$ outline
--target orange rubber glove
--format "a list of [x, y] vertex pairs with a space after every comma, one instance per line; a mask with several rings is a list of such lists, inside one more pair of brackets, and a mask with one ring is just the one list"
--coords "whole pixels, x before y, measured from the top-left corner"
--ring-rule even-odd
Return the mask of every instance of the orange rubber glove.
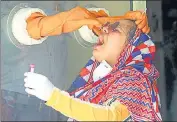
[[103, 10], [97, 11], [99, 12], [91, 11], [90, 11], [84, 8], [78, 6], [68, 11], [62, 12], [55, 15], [49, 16], [44, 15], [38, 12], [31, 14], [31, 16], [26, 20], [27, 24], [27, 29], [29, 36], [30, 36], [35, 39], [39, 39], [43, 37], [50, 36], [61, 35], [59, 34], [65, 33], [72, 32], [80, 28], [84, 25], [86, 25], [91, 29], [98, 35], [102, 32], [99, 29], [101, 26], [107, 22], [108, 22], [112, 23], [122, 19], [126, 19], [135, 20], [136, 24], [137, 24], [139, 29], [140, 29], [145, 33], [149, 33], [150, 29], [148, 26], [148, 22], [146, 14], [142, 12], [138, 11], [131, 11], [127, 12], [124, 16], [119, 16], [111, 17], [106, 14]]

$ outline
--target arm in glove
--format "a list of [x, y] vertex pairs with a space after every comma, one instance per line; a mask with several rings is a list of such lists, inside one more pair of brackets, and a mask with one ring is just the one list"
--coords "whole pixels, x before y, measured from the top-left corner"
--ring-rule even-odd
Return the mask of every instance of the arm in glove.
[[27, 93], [35, 96], [42, 100], [47, 101], [47, 105], [52, 107], [56, 110], [69, 117], [79, 121], [121, 121], [125, 119], [129, 114], [129, 113], [126, 107], [121, 104], [117, 102], [114, 103], [110, 106], [104, 106], [93, 104], [86, 102], [80, 100], [72, 97], [66, 92], [60, 90], [54, 87], [50, 81], [45, 76], [38, 74], [28, 72], [30, 73], [25, 73], [26, 78], [25, 79], [25, 83], [26, 91]]
[[39, 39], [43, 37], [50, 36], [59, 35], [63, 33], [73, 32], [74, 31], [80, 28], [85, 25], [86, 25], [91, 29], [98, 35], [102, 32], [99, 29], [99, 27], [107, 22], [115, 22], [122, 19], [126, 19], [135, 20], [136, 24], [137, 24], [139, 29], [140, 29], [145, 33], [149, 33], [150, 29], [148, 25], [148, 22], [147, 17], [145, 13], [140, 11], [130, 11], [125, 14], [126, 15], [121, 16], [117, 16], [113, 17], [109, 16], [102, 10], [98, 11], [99, 12], [94, 11], [90, 11], [84, 8], [78, 6], [68, 11], [62, 12], [55, 15], [49, 16], [47, 16], [39, 12], [34, 12], [31, 16], [27, 18], [27, 30], [30, 36], [31, 37], [35, 39]]

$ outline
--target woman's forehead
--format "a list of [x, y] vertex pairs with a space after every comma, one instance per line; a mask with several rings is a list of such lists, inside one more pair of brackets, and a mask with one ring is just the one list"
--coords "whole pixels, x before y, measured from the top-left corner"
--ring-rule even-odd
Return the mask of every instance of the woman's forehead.
[[110, 23], [111, 25], [115, 25], [114, 24], [118, 23], [118, 25], [123, 27], [127, 29], [132, 27], [132, 25], [133, 27], [135, 23], [133, 21], [129, 20], [118, 20], [118, 21]]
[[120, 21], [113, 22], [109, 22], [105, 23], [102, 27], [107, 27], [108, 26], [113, 29], [117, 29], [115, 28], [120, 29], [121, 29], [126, 32], [127, 31], [131, 28], [131, 23], [127, 20], [118, 20]]
[[128, 33], [135, 24], [133, 21], [129, 20], [119, 20], [119, 22], [118, 20], [119, 24], [118, 28], [122, 29], [125, 33]]

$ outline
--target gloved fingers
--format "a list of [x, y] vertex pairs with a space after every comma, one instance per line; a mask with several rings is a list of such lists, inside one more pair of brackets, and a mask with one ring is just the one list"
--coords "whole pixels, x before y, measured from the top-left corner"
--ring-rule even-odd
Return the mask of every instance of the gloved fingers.
[[144, 20], [137, 20], [135, 21], [136, 25], [138, 25]]
[[125, 16], [126, 17], [127, 17], [132, 20], [139, 20], [140, 19], [141, 21], [142, 17], [142, 12], [138, 11], [130, 11], [126, 13]]
[[143, 33], [144, 33], [148, 34], [150, 31], [150, 27], [147, 26], [142, 29]]
[[142, 21], [141, 23], [136, 26], [140, 29], [142, 29], [147, 26], [148, 26], [147, 23], [147, 22]]
[[83, 20], [80, 21], [82, 25], [91, 25], [98, 26], [102, 26], [102, 25], [98, 20], [94, 19], [89, 19], [86, 21], [81, 21]]
[[26, 72], [25, 71], [24, 76], [29, 77], [33, 76], [37, 73], [30, 72]]
[[34, 80], [36, 79], [31, 76], [33, 75], [30, 75], [26, 73], [25, 72], [25, 76], [26, 76], [24, 80], [25, 84], [29, 85], [30, 82], [30, 85], [35, 84], [32, 82], [36, 82]]
[[24, 86], [28, 88], [36, 89], [34, 88], [36, 88], [36, 84], [30, 81], [28, 81], [28, 78], [25, 78], [24, 80], [25, 82]]
[[28, 94], [36, 96], [36, 91], [34, 89], [26, 88], [25, 90]]
[[[95, 25], [99, 26], [100, 25], [101, 27], [101, 24], [98, 20], [94, 19], [85, 19], [77, 21], [72, 20], [74, 21], [70, 21], [64, 24], [67, 24], [68, 27], [71, 27], [71, 25], [75, 27], [75, 28], [84, 26], [85, 25], [90, 25], [94, 26]], [[74, 22], [74, 26], [73, 24]]]
[[25, 75], [23, 76], [25, 76], [29, 79], [33, 81], [35, 80], [44, 79], [46, 77], [44, 76], [43, 75], [31, 72], [27, 72], [23, 74]]
[[141, 20], [145, 19], [146, 15], [144, 12], [138, 11], [135, 13], [135, 16], [136, 20]]
[[146, 21], [142, 21], [138, 26], [139, 30], [140, 29], [145, 33], [149, 33], [150, 31], [150, 27], [149, 29], [148, 22]]
[[138, 28], [142, 30], [144, 34], [145, 33], [149, 33], [150, 31], [150, 29], [148, 25], [148, 21], [147, 17], [145, 13], [142, 13], [142, 19], [139, 19], [135, 21], [136, 24]]
[[135, 22], [139, 27], [140, 28], [142, 29], [144, 26], [148, 25], [148, 21], [146, 15], [145, 14], [141, 15], [143, 16], [142, 19], [137, 19], [137, 21]]
[[138, 29], [139, 27], [140, 31], [141, 29], [143, 33], [149, 33], [150, 31], [150, 29], [148, 25], [148, 20], [146, 15], [147, 14], [141, 11], [130, 11], [125, 14], [125, 18], [132, 19], [130, 20], [135, 20], [135, 22], [137, 26]]
[[[139, 11], [130, 11], [126, 13], [125, 16], [126, 17], [127, 17], [132, 20], [139, 21], [146, 21], [147, 20], [147, 16], [146, 13]], [[139, 23], [140, 22], [136, 23], [139, 24]]]
[[143, 31], [141, 32], [146, 33], [147, 29], [148, 31], [148, 26], [146, 26], [140, 29]]
[[28, 81], [28, 79], [27, 81], [28, 77], [25, 77], [24, 80], [25, 83]]
[[40, 85], [39, 81], [41, 80], [37, 81], [39, 79], [33, 75], [35, 74], [30, 73], [32, 72], [28, 72], [24, 74], [26, 76], [24, 80], [25, 84], [24, 85], [25, 87], [34, 88], [32, 89], [39, 87], [37, 86], [41, 86]]

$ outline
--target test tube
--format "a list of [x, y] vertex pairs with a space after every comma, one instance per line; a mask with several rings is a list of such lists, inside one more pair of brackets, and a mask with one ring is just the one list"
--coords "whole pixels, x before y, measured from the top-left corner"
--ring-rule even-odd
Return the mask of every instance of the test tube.
[[33, 64], [31, 64], [30, 67], [30, 72], [34, 72], [35, 65]]
[[[33, 64], [31, 64], [30, 67], [30, 72], [34, 72], [35, 65]], [[42, 106], [42, 102], [40, 102], [39, 108], [39, 112], [41, 110]], [[30, 95], [27, 96], [30, 97]]]
[[[33, 64], [31, 64], [30, 67], [29, 72], [34, 72], [35, 65]], [[29, 93], [28, 96], [29, 97], [30, 97]]]

